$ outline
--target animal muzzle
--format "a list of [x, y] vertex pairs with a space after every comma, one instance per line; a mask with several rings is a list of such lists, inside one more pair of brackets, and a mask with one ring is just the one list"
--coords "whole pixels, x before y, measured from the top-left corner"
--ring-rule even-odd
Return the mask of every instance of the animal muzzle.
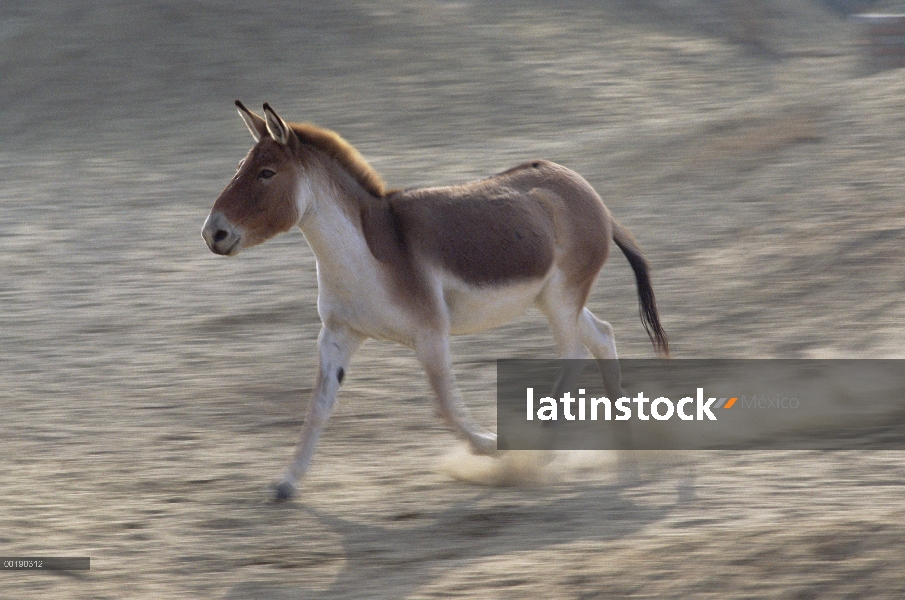
[[216, 212], [212, 212], [206, 220], [202, 229], [202, 236], [210, 249], [214, 254], [231, 256], [236, 254], [241, 250], [243, 237], [241, 228], [235, 227], [229, 223], [222, 213]]

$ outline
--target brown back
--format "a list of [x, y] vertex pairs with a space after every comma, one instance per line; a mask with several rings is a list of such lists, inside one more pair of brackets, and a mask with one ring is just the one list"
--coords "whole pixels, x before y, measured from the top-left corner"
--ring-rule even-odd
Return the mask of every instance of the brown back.
[[[596, 194], [579, 178], [563, 167], [544, 161], [533, 161], [489, 178], [456, 186], [410, 190], [397, 192], [382, 200], [368, 202], [362, 211], [362, 227], [372, 253], [381, 261], [400, 261], [399, 255], [423, 256], [464, 280], [475, 285], [500, 284], [518, 280], [544, 277], [557, 258], [578, 266], [577, 280], [594, 279], [605, 258], [609, 239], [606, 210]], [[578, 248], [570, 239], [574, 234], [583, 236], [583, 248]], [[566, 256], [577, 252], [582, 256]]]

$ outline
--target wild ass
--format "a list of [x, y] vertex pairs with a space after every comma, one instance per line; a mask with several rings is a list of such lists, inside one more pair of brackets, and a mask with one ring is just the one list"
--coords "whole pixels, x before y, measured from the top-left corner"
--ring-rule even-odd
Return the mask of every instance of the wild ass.
[[[367, 337], [398, 342], [414, 350], [438, 399], [441, 414], [477, 453], [493, 453], [497, 436], [474, 425], [466, 414], [453, 375], [448, 336], [476, 332], [504, 324], [534, 304], [548, 319], [561, 358], [586, 358], [588, 349], [598, 360], [617, 357], [612, 327], [584, 308], [589, 292], [608, 254], [610, 238], [623, 251], [635, 273], [642, 321], [659, 355], [668, 355], [668, 343], [658, 315], [647, 262], [630, 232], [614, 219], [598, 195], [580, 175], [555, 163], [538, 160], [520, 165], [489, 178], [455, 186], [405, 190], [387, 190], [382, 180], [354, 148], [334, 132], [308, 124], [287, 124], [265, 103], [263, 119], [235, 101], [240, 114], [256, 142], [214, 204], [201, 233], [213, 253], [230, 256], [299, 225], [317, 260], [318, 310], [323, 325], [318, 338], [319, 366], [302, 432], [293, 459], [275, 490], [276, 500], [289, 498], [308, 468], [321, 431], [327, 421], [353, 354]], [[618, 369], [604, 383], [610, 394], [621, 390]]]

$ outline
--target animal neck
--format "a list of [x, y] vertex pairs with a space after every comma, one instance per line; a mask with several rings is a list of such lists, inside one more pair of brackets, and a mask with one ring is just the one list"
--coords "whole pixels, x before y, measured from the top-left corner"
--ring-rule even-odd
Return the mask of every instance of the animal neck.
[[363, 205], [378, 201], [352, 177], [338, 168], [306, 168], [306, 174], [299, 183], [299, 206], [304, 208], [299, 225], [318, 262], [319, 272], [324, 269], [338, 273], [358, 268], [348, 266], [352, 262], [359, 265], [368, 260], [368, 250], [362, 230], [360, 215]]

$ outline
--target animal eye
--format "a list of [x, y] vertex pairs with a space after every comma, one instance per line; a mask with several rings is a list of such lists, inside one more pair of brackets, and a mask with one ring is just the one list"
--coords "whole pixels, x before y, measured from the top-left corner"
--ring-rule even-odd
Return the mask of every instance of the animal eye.
[[261, 170], [258, 176], [259, 179], [268, 179], [274, 176], [275, 172], [269, 169], [265, 169]]

